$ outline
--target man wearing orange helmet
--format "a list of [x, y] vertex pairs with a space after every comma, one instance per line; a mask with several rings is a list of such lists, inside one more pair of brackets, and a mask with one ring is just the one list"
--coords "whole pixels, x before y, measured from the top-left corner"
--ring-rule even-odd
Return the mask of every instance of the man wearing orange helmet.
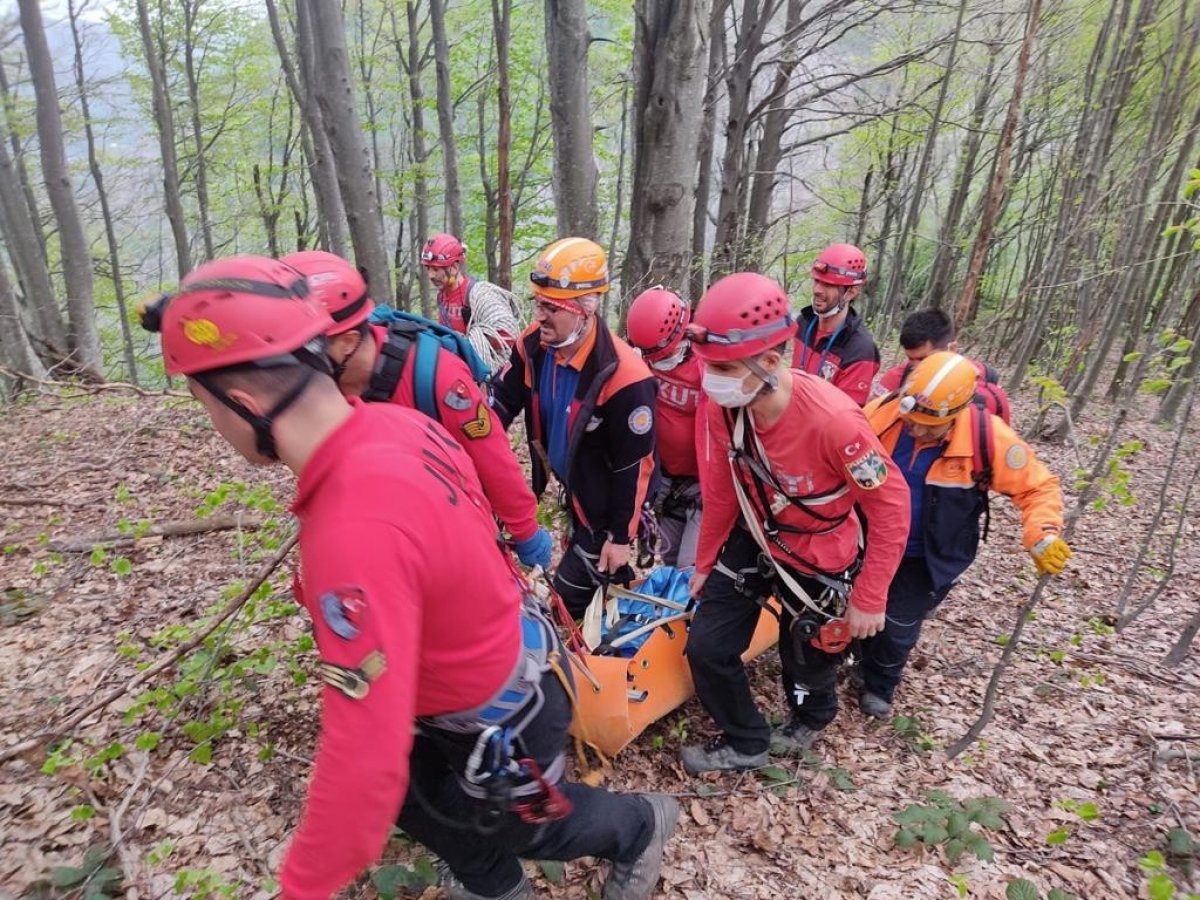
[[[885, 396], [900, 389], [904, 381], [919, 362], [937, 351], [958, 351], [954, 325], [948, 314], [938, 309], [930, 308], [916, 311], [908, 316], [902, 324], [899, 339], [907, 360], [881, 374], [872, 392], [872, 399]], [[974, 402], [987, 412], [1000, 416], [1007, 424], [1011, 424], [1011, 407], [1006, 393], [999, 383], [1001, 375], [990, 366], [978, 360], [972, 360], [979, 375]]]
[[[757, 273], [737, 273], [715, 282], [700, 302], [690, 332], [694, 349], [706, 365], [702, 385], [707, 397], [696, 432], [704, 510], [691, 593], [701, 599], [690, 629], [687, 654], [698, 696], [722, 732], [709, 744], [685, 747], [680, 757], [688, 772], [744, 769], [764, 765], [770, 751], [791, 755], [808, 748], [837, 713], [836, 673], [850, 638], [865, 638], [883, 628], [886, 588], [901, 557], [908, 528], [908, 497], [904, 479], [884, 453], [859, 408], [844, 394], [819, 378], [788, 369], [782, 359], [797, 327], [786, 294], [776, 282]], [[774, 734], [755, 704], [741, 658], [752, 638], [763, 600], [772, 594], [782, 601], [779, 648], [790, 720]], [[871, 522], [860, 568], [862, 530], [859, 509]]]
[[[548, 532], [537, 524], [537, 503], [525, 479], [525, 475], [499, 423], [463, 360], [448, 350], [438, 348], [434, 373], [434, 395], [438, 420], [469, 454], [493, 509], [513, 538], [514, 548], [523, 564], [550, 569], [553, 542]], [[281, 259], [305, 276], [311, 294], [323, 304], [334, 321], [327, 335], [327, 352], [333, 365], [333, 377], [345, 395], [417, 408], [414, 375], [417, 353], [406, 352], [394, 391], [375, 390], [376, 385], [384, 383], [383, 369], [396, 349], [389, 344], [388, 328], [367, 322], [374, 306], [361, 273], [349, 262], [327, 251], [314, 250], [291, 253]]]
[[493, 406], [506, 428], [523, 411], [531, 454], [534, 494], [541, 495], [552, 472], [563, 487], [569, 506], [570, 540], [554, 577], [554, 586], [573, 615], [581, 616], [603, 578], [623, 583], [631, 579], [630, 550], [644, 506], [656, 486], [655, 445], [655, 383], [648, 368], [629, 345], [612, 334], [596, 312], [609, 286], [607, 259], [601, 247], [588, 239], [573, 237], [554, 242], [541, 255], [530, 275], [535, 305], [534, 324], [521, 335], [508, 368], [494, 391]]
[[[491, 513], [469, 459], [441, 426], [414, 410], [344, 398], [332, 379], [324, 345], [331, 318], [297, 271], [277, 260], [239, 256], [206, 264], [185, 277], [179, 292], [147, 311], [142, 323], [160, 333], [167, 373], [184, 376], [220, 434], [252, 464], [280, 460], [299, 477], [294, 511], [300, 523], [300, 563], [295, 594], [311, 615], [323, 682], [321, 725], [307, 802], [278, 877], [283, 900], [322, 900], [336, 894], [379, 856], [395, 824], [439, 855], [449, 870], [445, 885], [450, 900], [528, 900], [534, 895], [518, 858], [567, 860], [589, 855], [613, 860], [602, 896], [608, 900], [644, 900], [652, 894], [678, 807], [670, 797], [618, 795], [563, 780], [564, 752], [571, 711], [566, 685], [553, 673], [552, 654], [561, 652], [555, 633], [496, 543]], [[467, 557], [470, 565], [431, 564]]]
[[833, 244], [823, 250], [812, 266], [813, 296], [812, 304], [801, 311], [799, 333], [795, 347], [793, 366], [834, 384], [861, 406], [867, 401], [873, 381], [880, 367], [880, 356], [873, 337], [851, 305], [866, 281], [867, 265], [864, 253], [851, 244]]
[[499, 286], [470, 276], [465, 267], [466, 246], [451, 234], [440, 233], [430, 237], [422, 249], [421, 262], [437, 292], [438, 316], [440, 322], [465, 336], [494, 374], [507, 363], [516, 336], [520, 333], [519, 314], [513, 295]]
[[1058, 480], [1003, 420], [974, 404], [978, 369], [972, 361], [950, 351], [938, 351], [924, 358], [913, 369], [898, 392], [871, 402], [864, 411], [874, 431], [910, 486], [912, 524], [902, 561], [888, 590], [886, 625], [882, 631], [862, 642], [862, 710], [873, 718], [890, 717], [893, 698], [908, 658], [918, 640], [924, 619], [937, 607], [975, 558], [980, 538], [980, 518], [986, 522], [989, 489], [1008, 495], [1021, 510], [1024, 542], [1040, 574], [1059, 575], [1072, 553], [1061, 537], [1063, 503]]
[[650, 366], [658, 383], [657, 446], [662, 468], [663, 483], [655, 502], [662, 560], [666, 565], [684, 568], [693, 565], [700, 522], [701, 502], [695, 436], [697, 411], [701, 396], [702, 362], [692, 351], [685, 332], [691, 318], [690, 306], [675, 293], [660, 286], [641, 293], [630, 306], [627, 319], [628, 339]]

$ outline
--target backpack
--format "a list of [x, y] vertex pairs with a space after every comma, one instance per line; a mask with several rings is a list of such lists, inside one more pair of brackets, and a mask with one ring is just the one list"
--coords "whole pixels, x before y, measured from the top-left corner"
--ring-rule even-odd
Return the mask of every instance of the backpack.
[[482, 386], [490, 377], [490, 370], [464, 336], [450, 328], [420, 315], [377, 305], [368, 320], [371, 324], [386, 325], [388, 329], [379, 360], [363, 398], [367, 402], [388, 402], [392, 399], [405, 367], [408, 355], [415, 348], [413, 373], [416, 408], [424, 414], [440, 422], [440, 415], [436, 392], [436, 374], [439, 351], [445, 350], [461, 358], [466, 364], [474, 380]]

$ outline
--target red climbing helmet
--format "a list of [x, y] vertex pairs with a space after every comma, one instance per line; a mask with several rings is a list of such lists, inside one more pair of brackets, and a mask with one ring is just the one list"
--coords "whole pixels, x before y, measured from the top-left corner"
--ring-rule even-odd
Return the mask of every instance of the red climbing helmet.
[[466, 252], [465, 246], [455, 236], [445, 233], [438, 233], [428, 239], [421, 253], [421, 265], [437, 268], [446, 268], [464, 261]]
[[311, 296], [323, 304], [333, 320], [333, 324], [328, 333], [332, 335], [348, 331], [366, 320], [374, 308], [374, 304], [368, 295], [368, 288], [362, 273], [350, 262], [335, 254], [320, 250], [307, 250], [290, 253], [282, 257], [280, 261], [294, 268], [305, 277]]
[[674, 352], [684, 338], [686, 329], [691, 319], [691, 308], [675, 293], [659, 285], [638, 295], [630, 305], [627, 322], [627, 330], [630, 343], [641, 350], [645, 359], [651, 362], [666, 358]]
[[281, 261], [259, 256], [235, 256], [201, 265], [184, 278], [177, 293], [157, 304], [152, 313], [157, 316], [167, 374], [189, 376], [246, 363], [292, 365], [299, 361], [292, 354], [331, 328], [332, 320], [322, 304], [310, 295], [304, 278], [297, 270]]
[[814, 280], [838, 286], [852, 286], [865, 284], [866, 279], [867, 261], [864, 253], [856, 246], [849, 244], [833, 244], [823, 250], [811, 268], [811, 274]]
[[700, 300], [692, 325], [686, 329], [697, 355], [705, 361], [730, 361], [751, 358], [784, 342], [796, 333], [796, 319], [791, 311], [789, 298], [780, 285], [768, 277], [752, 272], [730, 274], [713, 284]]

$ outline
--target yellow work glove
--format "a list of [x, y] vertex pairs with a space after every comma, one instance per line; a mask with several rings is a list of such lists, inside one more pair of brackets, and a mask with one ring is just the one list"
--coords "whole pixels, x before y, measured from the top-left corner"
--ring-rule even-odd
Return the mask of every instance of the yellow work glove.
[[1073, 555], [1071, 550], [1064, 540], [1056, 534], [1048, 533], [1038, 541], [1030, 551], [1039, 575], [1044, 574], [1057, 575], [1062, 572], [1068, 559]]

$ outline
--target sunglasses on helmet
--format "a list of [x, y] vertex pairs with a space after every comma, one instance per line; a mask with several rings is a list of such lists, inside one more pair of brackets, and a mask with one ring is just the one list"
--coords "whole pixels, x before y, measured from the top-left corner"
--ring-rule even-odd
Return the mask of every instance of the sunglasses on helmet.
[[588, 281], [571, 281], [565, 278], [553, 279], [547, 274], [537, 270], [530, 272], [530, 281], [536, 286], [546, 288], [555, 288], [567, 290], [579, 290], [583, 291], [597, 289], [605, 286], [608, 282], [607, 276], [602, 277]]
[[865, 271], [838, 266], [819, 260], [812, 264], [812, 272], [822, 274], [832, 274], [854, 279], [865, 279]]
[[795, 322], [794, 316], [789, 312], [782, 318], [773, 322], [745, 329], [732, 329], [724, 333], [714, 332], [702, 326], [694, 324], [688, 326], [687, 335], [694, 343], [703, 344], [735, 345], [769, 337], [777, 332], [790, 331]]

